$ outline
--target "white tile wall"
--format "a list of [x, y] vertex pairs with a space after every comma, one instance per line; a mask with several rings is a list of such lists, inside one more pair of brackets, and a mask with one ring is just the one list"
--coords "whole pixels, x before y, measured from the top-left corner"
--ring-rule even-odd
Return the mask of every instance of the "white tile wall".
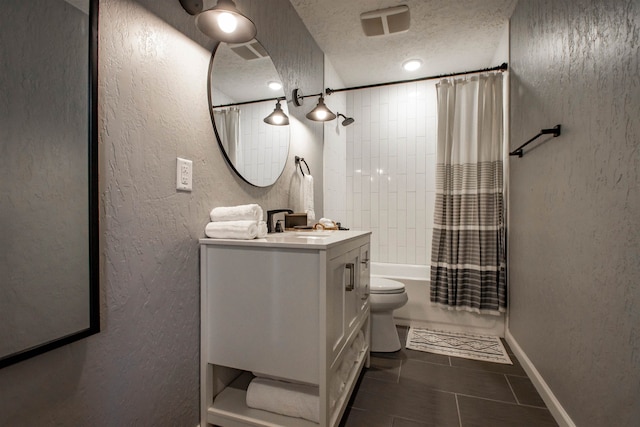
[[[241, 137], [240, 137], [242, 153], [240, 161], [235, 165], [239, 172], [248, 180], [262, 185], [265, 176], [276, 177], [282, 172], [288, 155], [290, 126], [275, 126], [264, 123], [263, 119], [273, 112], [276, 102], [268, 101], [243, 106], [241, 115], [240, 124]], [[288, 114], [287, 106], [285, 102], [281, 106], [284, 112]], [[269, 185], [271, 181], [263, 183]]]
[[378, 262], [428, 265], [430, 261], [433, 212], [435, 197], [436, 133], [436, 101], [435, 80], [347, 92], [347, 113], [357, 121], [347, 129], [346, 166], [346, 225], [354, 229], [368, 229], [372, 230], [372, 260]]
[[[340, 118], [325, 123], [324, 130], [323, 162], [324, 166], [324, 216], [346, 225], [346, 211], [347, 191], [345, 187], [347, 162], [347, 149], [346, 136], [350, 127], [344, 127], [340, 124], [344, 119]], [[333, 94], [324, 101], [335, 114], [341, 113], [347, 115], [346, 99], [347, 95], [343, 91]], [[333, 67], [329, 59], [325, 55], [325, 87], [341, 87], [345, 86]]]

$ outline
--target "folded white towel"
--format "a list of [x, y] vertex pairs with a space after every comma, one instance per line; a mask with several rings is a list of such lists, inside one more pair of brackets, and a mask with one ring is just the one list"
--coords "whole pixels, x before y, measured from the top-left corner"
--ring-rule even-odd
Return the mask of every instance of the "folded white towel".
[[307, 220], [315, 220], [314, 199], [314, 183], [313, 178], [310, 174], [303, 176], [302, 185], [302, 192], [303, 210], [307, 215]]
[[247, 388], [246, 401], [247, 406], [293, 417], [303, 418], [314, 422], [319, 423], [319, 390], [317, 386], [313, 386], [258, 377], [253, 379]]
[[205, 233], [209, 238], [228, 239], [246, 239], [248, 240], [257, 238], [258, 232], [258, 222], [253, 220], [243, 220], [239, 221], [234, 221], [212, 222], [208, 223], [205, 229]]
[[268, 233], [267, 225], [265, 221], [259, 221], [258, 224], [258, 231], [257, 238], [259, 238], [261, 239], [266, 237]]
[[215, 207], [210, 213], [210, 218], [212, 222], [225, 221], [237, 221], [244, 220], [263, 221], [263, 209], [257, 204], [248, 204], [246, 205], [242, 205], [227, 207]]

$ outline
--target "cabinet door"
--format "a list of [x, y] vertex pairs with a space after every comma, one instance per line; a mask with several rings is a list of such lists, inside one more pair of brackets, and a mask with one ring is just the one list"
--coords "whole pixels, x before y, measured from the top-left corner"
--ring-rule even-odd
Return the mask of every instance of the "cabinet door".
[[358, 314], [366, 309], [369, 303], [370, 285], [370, 244], [366, 244], [360, 247], [359, 270], [359, 278], [357, 292], [357, 296]]
[[327, 342], [334, 356], [342, 347], [353, 325], [358, 320], [359, 304], [359, 298], [357, 293], [359, 278], [359, 267], [360, 249], [356, 248], [333, 258], [328, 262], [327, 289]]
[[352, 250], [348, 254], [347, 264], [345, 266], [345, 285], [344, 289], [345, 297], [345, 332], [348, 337], [353, 329], [359, 317], [359, 304], [360, 299], [359, 295], [360, 281], [359, 267], [360, 261], [360, 248]]

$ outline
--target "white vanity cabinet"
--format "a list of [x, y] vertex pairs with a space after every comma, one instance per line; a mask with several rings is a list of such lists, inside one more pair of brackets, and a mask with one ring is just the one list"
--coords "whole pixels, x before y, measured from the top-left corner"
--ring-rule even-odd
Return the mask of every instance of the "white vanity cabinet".
[[[209, 425], [232, 426], [337, 426], [343, 414], [360, 372], [369, 360], [369, 232], [347, 231], [291, 232], [271, 234], [267, 238], [248, 241], [209, 239], [201, 239], [201, 427]], [[255, 373], [288, 381], [318, 385], [320, 423], [246, 407], [246, 388]], [[360, 330], [364, 334], [365, 348], [352, 368], [343, 392], [331, 406], [330, 383]]]

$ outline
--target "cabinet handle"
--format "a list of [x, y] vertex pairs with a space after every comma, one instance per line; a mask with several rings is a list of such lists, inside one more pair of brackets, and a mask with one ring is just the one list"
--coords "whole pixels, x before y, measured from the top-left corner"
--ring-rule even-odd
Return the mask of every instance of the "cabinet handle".
[[369, 264], [370, 259], [367, 258], [367, 259], [362, 260], [361, 263], [365, 265], [367, 268], [368, 266], [368, 262]]
[[355, 267], [354, 263], [347, 263], [346, 265], [346, 269], [349, 270], [349, 281], [346, 286], [345, 289], [347, 291], [353, 291], [355, 287]]

